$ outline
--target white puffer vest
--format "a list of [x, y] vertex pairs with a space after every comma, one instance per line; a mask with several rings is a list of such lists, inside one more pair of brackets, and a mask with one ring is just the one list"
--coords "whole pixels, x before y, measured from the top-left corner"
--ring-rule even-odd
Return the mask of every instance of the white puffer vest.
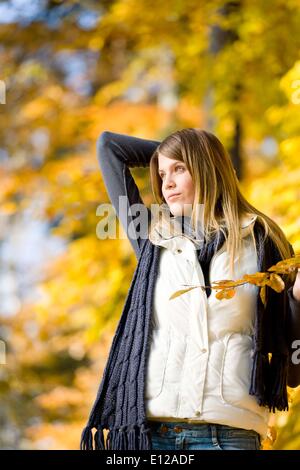
[[[160, 238], [156, 243], [164, 248], [161, 253], [159, 269], [154, 292], [153, 317], [153, 330], [150, 340], [150, 347], [146, 379], [146, 412], [149, 420], [200, 422], [215, 423], [257, 431], [264, 440], [268, 428], [269, 412], [267, 408], [258, 406], [255, 398], [249, 394], [252, 359], [252, 335], [254, 331], [254, 322], [256, 299], [259, 288], [248, 284], [236, 288], [236, 295], [231, 299], [218, 300], [213, 289], [209, 298], [201, 288], [194, 289], [174, 299], [168, 300], [172, 293], [183, 288], [183, 284], [204, 285], [204, 276], [192, 241], [183, 235], [168, 239]], [[242, 250], [239, 259], [235, 259], [235, 279], [258, 271], [257, 259], [250, 231], [257, 216], [249, 216], [242, 219]], [[215, 254], [211, 261], [209, 274], [210, 282], [230, 278], [229, 269], [229, 256], [224, 245]]]

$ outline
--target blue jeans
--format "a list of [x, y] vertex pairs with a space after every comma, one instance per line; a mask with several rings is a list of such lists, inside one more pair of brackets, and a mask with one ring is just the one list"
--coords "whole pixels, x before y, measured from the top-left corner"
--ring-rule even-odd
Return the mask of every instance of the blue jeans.
[[149, 420], [148, 423], [151, 429], [152, 441], [152, 450], [176, 450], [180, 449], [191, 450], [260, 450], [261, 446], [260, 436], [256, 431], [216, 424], [204, 423], [197, 423], [193, 424], [181, 422], [169, 422], [153, 421]]

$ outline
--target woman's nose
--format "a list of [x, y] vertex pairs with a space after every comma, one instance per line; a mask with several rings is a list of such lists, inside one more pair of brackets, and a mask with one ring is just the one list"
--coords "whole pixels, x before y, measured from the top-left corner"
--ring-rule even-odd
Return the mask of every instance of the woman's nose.
[[174, 186], [174, 182], [172, 178], [171, 177], [167, 178], [169, 179], [165, 178], [165, 187], [166, 189], [170, 187], [171, 185], [171, 187]]

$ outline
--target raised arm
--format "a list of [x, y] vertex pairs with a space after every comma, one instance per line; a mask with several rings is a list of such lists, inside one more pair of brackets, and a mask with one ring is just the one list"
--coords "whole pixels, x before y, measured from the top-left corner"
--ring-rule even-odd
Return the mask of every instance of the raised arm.
[[[103, 131], [97, 141], [97, 155], [104, 182], [111, 202], [134, 250], [138, 260], [144, 239], [136, 235], [139, 223], [134, 220], [138, 217], [133, 217], [131, 210], [132, 204], [142, 204], [146, 207], [140, 195], [139, 190], [129, 169], [131, 167], [145, 167], [149, 166], [151, 156], [160, 143], [159, 141], [149, 140], [112, 132], [108, 131]], [[126, 210], [122, 210], [119, 206], [120, 201], [119, 196], [125, 196]], [[147, 207], [148, 221], [152, 214]]]

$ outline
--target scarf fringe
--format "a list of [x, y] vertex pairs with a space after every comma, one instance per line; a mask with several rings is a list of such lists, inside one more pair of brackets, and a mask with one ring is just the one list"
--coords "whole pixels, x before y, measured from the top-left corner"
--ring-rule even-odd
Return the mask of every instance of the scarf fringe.
[[98, 426], [93, 438], [92, 426], [86, 426], [82, 433], [80, 447], [81, 450], [149, 450], [152, 448], [151, 439], [151, 429], [147, 428], [145, 424], [137, 425], [121, 426], [117, 428], [109, 430], [106, 441], [106, 447], [104, 440], [103, 426]]
[[271, 412], [288, 410], [287, 381], [287, 363], [288, 357], [284, 354], [272, 354], [271, 362], [269, 362], [268, 353], [264, 353], [261, 351], [255, 351], [253, 358], [253, 364], [251, 378], [251, 384], [249, 394], [255, 396], [260, 406], [267, 406]]
[[152, 449], [152, 448], [151, 429], [143, 425], [142, 427], [141, 434], [140, 449], [143, 450], [148, 450]]
[[94, 436], [95, 448], [95, 450], [105, 450], [104, 435], [103, 430], [103, 426], [99, 426], [98, 425], [97, 430]]
[[86, 426], [83, 430], [82, 432], [80, 445], [80, 449], [83, 450], [93, 450], [93, 440], [92, 427], [88, 426]]
[[259, 406], [266, 406], [268, 403], [268, 388], [266, 384], [268, 380], [269, 364], [268, 353], [264, 353], [261, 351], [254, 351], [253, 362], [251, 378], [251, 384], [249, 392], [250, 395], [254, 395], [257, 399]]
[[276, 412], [276, 410], [283, 411], [288, 411], [289, 407], [288, 407], [287, 384], [287, 376], [288, 356], [283, 354], [279, 354], [273, 353], [270, 364], [270, 396], [269, 405], [270, 411]]
[[108, 445], [107, 449], [112, 450], [149, 450], [152, 448], [151, 439], [151, 429], [147, 428], [145, 424], [137, 425], [121, 426], [115, 429], [109, 431], [108, 438]]

